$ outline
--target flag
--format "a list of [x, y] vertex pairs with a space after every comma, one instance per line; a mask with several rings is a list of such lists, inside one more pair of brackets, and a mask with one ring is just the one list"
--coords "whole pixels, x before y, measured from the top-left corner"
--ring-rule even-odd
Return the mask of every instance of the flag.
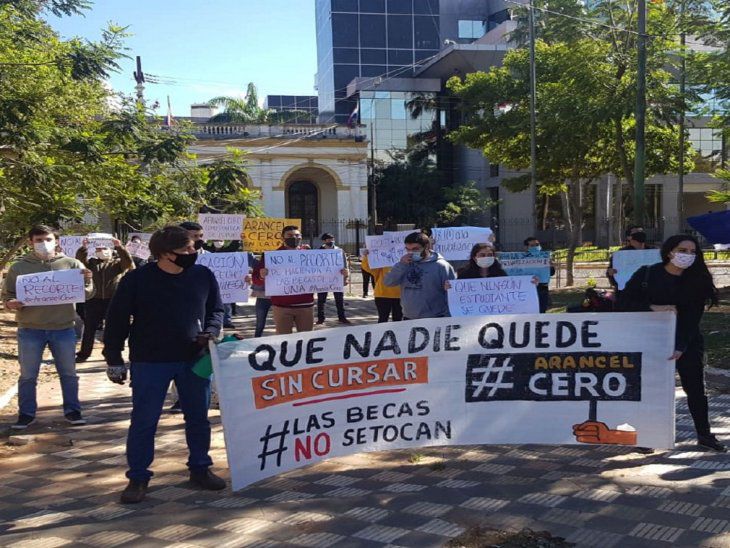
[[730, 243], [730, 210], [704, 214], [687, 218], [687, 222], [711, 244], [726, 244]]
[[170, 100], [169, 95], [167, 97], [167, 105], [168, 109], [167, 110], [166, 123], [166, 127], [170, 128], [175, 122], [172, 112]]
[[354, 128], [357, 122], [357, 120], [359, 113], [359, 100], [354, 109], [348, 118], [346, 125], [350, 128]]

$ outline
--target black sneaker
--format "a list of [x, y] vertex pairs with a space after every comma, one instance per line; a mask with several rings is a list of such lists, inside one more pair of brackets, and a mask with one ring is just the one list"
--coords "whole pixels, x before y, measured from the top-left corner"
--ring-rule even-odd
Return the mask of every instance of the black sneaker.
[[226, 481], [212, 473], [208, 468], [203, 471], [190, 471], [190, 482], [203, 489], [216, 491], [226, 489]]
[[83, 363], [87, 361], [89, 359], [90, 355], [83, 354], [79, 353], [77, 353], [75, 358], [75, 362], [78, 363]]
[[178, 414], [182, 412], [181, 407], [179, 400], [178, 400], [170, 407], [168, 411], [172, 414]]
[[75, 426], [85, 425], [87, 422], [82, 416], [80, 412], [76, 411], [73, 411], [66, 414], [65, 415], [66, 420], [71, 424]]
[[340, 318], [338, 319], [339, 323], [346, 324], [351, 324], [352, 322], [345, 318]]
[[14, 430], [23, 430], [27, 428], [31, 424], [34, 422], [35, 418], [36, 417], [24, 414], [20, 414], [17, 419], [16, 423], [10, 427]]
[[325, 323], [325, 319], [319, 319], [316, 321], [316, 325], [321, 325]]
[[142, 502], [146, 495], [148, 488], [148, 482], [146, 481], [130, 480], [127, 486], [122, 493], [120, 499], [121, 503], [128, 504], [133, 504]]
[[701, 447], [708, 448], [721, 453], [727, 452], [726, 446], [722, 443], [712, 434], [706, 435], [698, 435], [697, 444]]

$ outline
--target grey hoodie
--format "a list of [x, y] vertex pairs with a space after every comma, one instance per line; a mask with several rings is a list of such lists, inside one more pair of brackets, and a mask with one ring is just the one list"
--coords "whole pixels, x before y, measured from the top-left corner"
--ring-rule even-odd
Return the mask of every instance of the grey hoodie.
[[456, 279], [456, 273], [450, 263], [437, 253], [431, 252], [430, 256], [426, 259], [408, 264], [399, 261], [384, 277], [384, 284], [388, 286], [401, 286], [401, 304], [404, 316], [409, 319], [418, 319], [450, 316], [449, 311], [446, 291], [443, 286], [446, 281]]

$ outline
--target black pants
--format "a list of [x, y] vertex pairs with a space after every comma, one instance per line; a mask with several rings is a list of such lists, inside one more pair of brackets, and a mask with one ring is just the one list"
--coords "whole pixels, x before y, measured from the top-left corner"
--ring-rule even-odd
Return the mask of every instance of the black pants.
[[698, 333], [676, 364], [682, 387], [687, 397], [688, 408], [693, 419], [697, 435], [709, 435], [710, 431], [708, 401], [705, 390], [703, 357], [704, 353], [704, 343], [701, 335]]
[[537, 289], [538, 298], [539, 302], [539, 313], [545, 313], [549, 307], [551, 303], [549, 292], [549, 288], [547, 284], [538, 284]]
[[378, 314], [378, 323], [384, 323], [389, 321], [389, 318], [392, 313], [392, 321], [400, 321], [403, 319], [403, 315], [400, 300], [399, 298], [375, 297], [375, 303]]
[[[318, 321], [324, 321], [325, 317], [325, 304], [329, 293], [323, 292], [317, 294], [317, 303]], [[345, 319], [344, 302], [344, 296], [343, 292], [333, 292], [337, 310], [338, 319], [343, 320]]]
[[368, 272], [362, 269], [363, 286], [362, 284], [363, 290], [363, 297], [367, 296], [369, 291], [369, 287], [371, 284], [374, 290], [375, 284], [374, 277]]
[[89, 357], [93, 349], [96, 331], [100, 326], [105, 317], [111, 299], [97, 299], [93, 298], [85, 302], [84, 313], [84, 330], [79, 355], [85, 357]]

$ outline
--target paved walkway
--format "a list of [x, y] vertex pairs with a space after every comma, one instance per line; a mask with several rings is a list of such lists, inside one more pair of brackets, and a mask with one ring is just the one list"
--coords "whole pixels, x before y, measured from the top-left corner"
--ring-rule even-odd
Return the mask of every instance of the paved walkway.
[[[0, 545], [44, 547], [63, 546], [367, 546], [439, 546], [477, 526], [512, 531], [547, 531], [579, 546], [730, 546], [730, 456], [697, 451], [684, 398], [678, 398], [677, 450], [646, 455], [615, 447], [558, 446], [482, 446], [437, 448], [365, 454], [331, 460], [265, 480], [239, 492], [201, 492], [187, 484], [184, 435], [180, 416], [166, 415], [161, 422], [157, 439], [157, 456], [149, 499], [137, 506], [119, 505], [118, 495], [126, 483], [124, 448], [129, 409], [129, 388], [108, 382], [103, 363], [97, 360], [81, 367], [81, 392], [90, 425], [70, 429], [61, 419], [59, 386], [54, 382], [41, 387], [39, 420], [26, 433], [37, 441], [24, 447], [0, 447]], [[720, 436], [730, 442], [730, 395], [712, 397], [713, 421]], [[214, 432], [212, 453], [216, 470], [227, 477], [225, 454], [218, 411], [212, 411]], [[350, 299], [347, 313], [356, 321], [373, 321], [373, 300]], [[15, 409], [13, 403], [0, 418], [3, 424], [11, 423]], [[337, 318], [332, 305], [328, 317]]]

